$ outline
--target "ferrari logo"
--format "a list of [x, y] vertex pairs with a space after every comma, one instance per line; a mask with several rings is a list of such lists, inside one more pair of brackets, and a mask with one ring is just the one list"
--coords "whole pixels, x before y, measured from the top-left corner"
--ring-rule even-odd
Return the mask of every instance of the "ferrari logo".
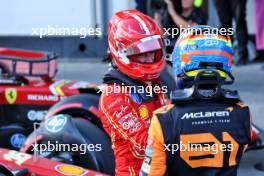
[[5, 89], [5, 97], [8, 103], [11, 104], [12, 104], [16, 101], [17, 97], [17, 90], [14, 88], [7, 88], [9, 89]]

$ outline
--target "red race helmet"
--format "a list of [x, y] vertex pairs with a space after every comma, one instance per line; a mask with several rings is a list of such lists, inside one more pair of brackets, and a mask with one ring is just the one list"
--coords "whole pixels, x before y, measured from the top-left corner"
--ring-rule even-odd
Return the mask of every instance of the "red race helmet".
[[158, 26], [153, 19], [143, 14], [136, 10], [128, 10], [116, 13], [111, 19], [108, 26], [108, 40], [110, 52], [113, 58], [118, 69], [123, 73], [134, 79], [146, 81], [147, 80], [152, 80], [158, 78], [165, 64], [163, 57], [165, 49], [164, 48], [164, 40], [161, 32]]

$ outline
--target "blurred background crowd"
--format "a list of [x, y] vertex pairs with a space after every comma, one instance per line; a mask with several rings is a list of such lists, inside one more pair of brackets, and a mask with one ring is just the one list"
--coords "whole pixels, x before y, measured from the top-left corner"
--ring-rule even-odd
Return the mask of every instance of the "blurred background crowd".
[[[101, 57], [106, 54], [107, 48], [107, 23], [111, 16], [117, 11], [134, 8], [154, 18], [162, 28], [175, 28], [192, 26], [197, 24], [204, 25], [209, 25], [215, 27], [234, 28], [235, 34], [233, 37], [234, 57], [234, 63], [237, 65], [245, 65], [252, 61], [258, 61], [263, 58], [264, 42], [264, 26], [261, 19], [264, 15], [264, 2], [261, 0], [124, 0], [120, 1], [114, 0], [86, 0], [66, 1], [60, 0], [54, 1], [50, 0], [42, 1], [27, 0], [23, 1], [13, 0], [8, 1], [3, 1], [0, 10], [0, 16], [1, 20], [0, 29], [0, 42], [2, 47], [12, 47], [56, 52], [63, 58], [88, 58]], [[89, 35], [82, 38], [78, 36], [70, 34], [62, 35], [51, 35], [41, 38], [33, 33], [35, 28], [47, 28], [47, 26], [63, 28], [66, 27], [75, 27], [80, 28], [85, 27], [100, 28], [102, 32], [98, 35]], [[167, 50], [170, 53], [177, 38], [167, 37], [171, 39], [171, 43]]]
[[[264, 34], [263, 26], [260, 22], [261, 18], [264, 14], [262, 6], [264, 5], [262, 1], [255, 1], [257, 9], [247, 9], [247, 4], [247, 0], [215, 0], [211, 1], [205, 0], [143, 0], [136, 0], [138, 10], [151, 16], [159, 23], [162, 28], [175, 28], [186, 27], [196, 25], [212, 25], [212, 23], [207, 20], [213, 14], [209, 11], [215, 8], [217, 15], [219, 19], [219, 23], [217, 27], [222, 28], [233, 28], [235, 32], [232, 37], [234, 48], [234, 59], [236, 65], [245, 65], [250, 61], [254, 60], [258, 57], [262, 57], [259, 51], [259, 55], [256, 55], [256, 45], [258, 50], [263, 50], [263, 32]], [[252, 13], [256, 13], [255, 19], [253, 18], [256, 31], [255, 36], [248, 33], [248, 25], [246, 16], [247, 12]], [[172, 47], [176, 40], [176, 39], [172, 39]], [[213, 21], [217, 20], [216, 17], [212, 17]]]

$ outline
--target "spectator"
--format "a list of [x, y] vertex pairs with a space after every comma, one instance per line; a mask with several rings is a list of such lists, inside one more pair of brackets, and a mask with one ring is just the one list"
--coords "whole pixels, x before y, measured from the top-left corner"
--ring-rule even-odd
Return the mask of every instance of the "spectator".
[[[264, 50], [264, 25], [263, 21], [264, 11], [264, 1], [260, 0], [256, 0], [256, 46], [257, 50]], [[264, 65], [262, 65], [262, 70], [264, 70]], [[263, 164], [263, 169], [264, 167], [264, 162]]]
[[[207, 23], [207, 17], [200, 8], [198, 8], [194, 7], [194, 0], [163, 0], [164, 4], [164, 7], [166, 7], [166, 12], [168, 13], [163, 13], [166, 15], [161, 16], [162, 13], [155, 13], [155, 18], [162, 27], [167, 29], [170, 28], [184, 28], [191, 27], [191, 26], [199, 24], [199, 25], [203, 25]], [[169, 46], [166, 48], [167, 53], [171, 53], [175, 44], [177, 37], [173, 36], [168, 36], [168, 39], [171, 41]]]
[[[167, 10], [166, 3], [163, 1], [165, 0], [148, 0], [147, 3], [149, 13], [147, 14], [153, 17], [155, 17], [156, 20], [160, 25], [161, 26], [165, 28], [170, 28], [177, 27], [170, 16]], [[175, 10], [177, 13], [181, 13], [182, 10], [181, 5], [181, 0], [174, 0], [172, 1], [174, 8], [175, 6]]]
[[147, 7], [146, 6], [147, 0], [136, 0], [136, 5], [137, 3], [136, 9], [141, 12], [145, 14], [147, 14]]
[[195, 25], [205, 25], [207, 21], [207, 19], [203, 12], [202, 12], [200, 8], [195, 8], [193, 4], [194, 4], [194, 0], [181, 0], [182, 12], [181, 14], [177, 13], [174, 8], [173, 4], [171, 0], [164, 0], [167, 5], [167, 8], [169, 13], [175, 24], [179, 27], [187, 28], [188, 27]]
[[248, 60], [248, 49], [247, 51], [248, 34], [247, 25], [245, 17], [246, 15], [246, 4], [247, 0], [215, 0], [215, 2], [218, 13], [221, 23], [221, 27], [226, 28], [232, 28], [232, 19], [234, 19], [236, 23], [236, 36], [238, 43], [238, 56], [239, 58], [237, 60], [236, 65], [243, 65], [247, 64]]

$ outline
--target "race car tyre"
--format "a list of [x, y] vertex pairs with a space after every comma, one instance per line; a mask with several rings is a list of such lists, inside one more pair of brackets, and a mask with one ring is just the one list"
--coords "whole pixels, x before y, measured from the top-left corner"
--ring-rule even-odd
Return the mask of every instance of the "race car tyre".
[[113, 151], [111, 147], [111, 143], [110, 139], [107, 135], [106, 133], [101, 130], [96, 126], [93, 124], [88, 122], [84, 123], [85, 122], [81, 119], [74, 119], [73, 121], [79, 131], [83, 136], [87, 142], [87, 144], [90, 144], [97, 145], [100, 150], [95, 152], [96, 158], [97, 159], [99, 163], [100, 171], [107, 174], [114, 175], [115, 167], [115, 162], [114, 155]]
[[[39, 155], [52, 160], [56, 160], [56, 161], [70, 164], [93, 170], [111, 175], [114, 175], [115, 165], [114, 155], [112, 150], [111, 145], [110, 139], [105, 132], [84, 118], [72, 117], [68, 115], [61, 114], [50, 118], [50, 122], [49, 120], [40, 124], [39, 128], [28, 137], [26, 144], [20, 151], [33, 154], [33, 150]], [[36, 140], [39, 147], [44, 146], [57, 146], [52, 150], [45, 150], [40, 148], [37, 150], [33, 149], [33, 145]], [[61, 130], [51, 132], [48, 126], [49, 122], [59, 128]], [[59, 125], [59, 118], [65, 119], [65, 123], [63, 125]], [[71, 146], [67, 148], [69, 149], [62, 148], [65, 144]], [[43, 136], [37, 140], [38, 136]], [[56, 129], [53, 125], [52, 129]]]

